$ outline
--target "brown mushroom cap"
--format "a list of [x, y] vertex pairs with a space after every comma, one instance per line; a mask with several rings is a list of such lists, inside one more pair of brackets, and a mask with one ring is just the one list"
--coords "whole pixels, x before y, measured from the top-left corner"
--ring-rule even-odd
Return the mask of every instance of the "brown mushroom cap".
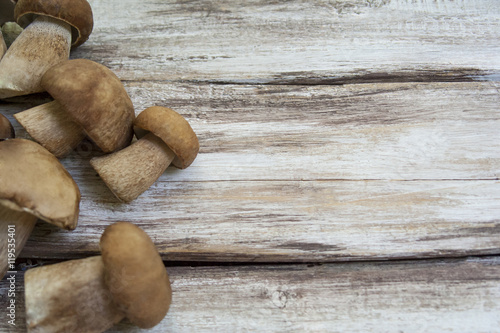
[[146, 109], [138, 115], [133, 125], [144, 130], [149, 131], [163, 140], [168, 147], [175, 153], [176, 157], [171, 164], [182, 169], [187, 168], [195, 159], [199, 151], [199, 142], [195, 133], [186, 119], [172, 109], [158, 106], [154, 106]]
[[0, 140], [3, 139], [7, 139], [14, 138], [15, 136], [15, 132], [13, 127], [9, 120], [4, 116], [0, 113]]
[[43, 147], [33, 141], [22, 139], [11, 139], [0, 142], [0, 203], [11, 209], [30, 213], [45, 221], [67, 230], [75, 229], [78, 220], [80, 197], [80, 192], [77, 185], [67, 171], [55, 157]]
[[77, 59], [64, 61], [48, 70], [42, 78], [41, 85], [50, 95], [62, 105], [71, 119], [80, 125], [89, 137], [105, 152], [109, 153], [123, 148], [129, 145], [133, 136], [133, 122], [135, 115], [132, 102], [120, 80], [110, 69], [98, 63], [84, 59]]
[[32, 22], [36, 17], [41, 15], [55, 18], [65, 22], [72, 27], [72, 46], [76, 47], [84, 43], [89, 37], [93, 28], [93, 16], [90, 4], [85, 0], [19, 0], [14, 11], [14, 15], [18, 24], [24, 28]]
[[0, 0], [0, 25], [2, 25], [6, 22], [13, 21], [15, 20], [14, 15], [14, 9], [16, 2], [17, 1], [11, 0]]
[[168, 311], [171, 301], [171, 289], [168, 275], [161, 258], [155, 246], [147, 234], [134, 224], [126, 222], [118, 222], [106, 228], [100, 240], [101, 255], [105, 268], [105, 282], [109, 289], [118, 308], [122, 310], [132, 323], [142, 328], [150, 328], [158, 324], [165, 316]]

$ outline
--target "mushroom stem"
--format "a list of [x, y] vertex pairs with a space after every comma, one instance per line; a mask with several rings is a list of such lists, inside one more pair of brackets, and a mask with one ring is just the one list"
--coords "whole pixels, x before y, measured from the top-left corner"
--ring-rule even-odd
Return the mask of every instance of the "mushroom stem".
[[85, 138], [86, 134], [78, 124], [70, 120], [60, 103], [53, 101], [48, 103], [40, 105], [14, 115], [16, 119], [26, 130], [31, 137], [58, 158], [65, 156], [69, 153]]
[[7, 49], [7, 47], [3, 37], [3, 34], [0, 29], [0, 60], [2, 59]]
[[14, 268], [9, 265], [14, 264], [15, 259], [21, 252], [35, 225], [37, 220], [37, 217], [31, 214], [24, 212], [13, 210], [0, 204], [0, 280], [4, 277], [5, 273], [10, 270], [14, 270]]
[[64, 60], [69, 58], [72, 37], [70, 25], [60, 20], [45, 16], [39, 16], [22, 32], [9, 48], [0, 62], [0, 99], [10, 97], [35, 93], [43, 91], [40, 82], [43, 75], [48, 69]]
[[68, 261], [61, 263], [39, 267], [27, 271], [25, 275], [25, 297], [26, 319], [28, 332], [76, 332], [97, 333], [105, 331], [124, 318], [125, 314], [118, 309], [114, 303], [112, 296], [104, 281], [104, 266], [100, 255], [88, 258]]
[[125, 202], [130, 202], [136, 198], [150, 187], [164, 172], [174, 159], [175, 155], [172, 151], [163, 141], [152, 133], [149, 133], [130, 146], [122, 150], [105, 156], [92, 158], [90, 162], [92, 166], [98, 173], [113, 193], [121, 200]]
[[12, 125], [8, 119], [0, 113], [0, 140], [14, 138], [15, 136], [15, 131]]

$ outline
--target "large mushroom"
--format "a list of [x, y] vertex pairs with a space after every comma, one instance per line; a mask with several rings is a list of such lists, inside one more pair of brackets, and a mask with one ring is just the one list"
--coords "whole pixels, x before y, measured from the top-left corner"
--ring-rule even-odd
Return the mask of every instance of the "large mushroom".
[[108, 155], [92, 158], [90, 163], [114, 194], [122, 201], [129, 202], [136, 198], [150, 187], [163, 173], [171, 163], [176, 167], [183, 169], [188, 167], [195, 159], [199, 150], [199, 142], [195, 133], [185, 118], [170, 108], [154, 106], [148, 108], [138, 115], [134, 122], [136, 133], [140, 139], [127, 148]]
[[0, 63], [0, 98], [4, 98], [35, 93], [44, 91], [40, 83], [43, 74], [51, 67], [69, 58], [70, 48], [79, 46], [87, 40], [93, 28], [93, 19], [91, 7], [86, 0], [19, 0], [15, 7], [14, 15], [18, 24], [25, 28], [7, 51]]
[[93, 61], [82, 59], [67, 60], [53, 67], [46, 72], [41, 81], [42, 86], [56, 100], [51, 102], [32, 108], [14, 115], [17, 121], [25, 128], [29, 135], [57, 157], [62, 157], [70, 152], [87, 136], [104, 152], [109, 153], [123, 148], [129, 145], [133, 136], [133, 122], [135, 115], [132, 102], [121, 82], [111, 70], [104, 66]]
[[[22, 139], [8, 139], [0, 142], [0, 278], [4, 276], [7, 270], [11, 269], [16, 256], [20, 253], [37, 220], [40, 219], [67, 230], [72, 230], [76, 227], [79, 213], [80, 193], [77, 185], [69, 174], [56, 158], [45, 149], [33, 141]], [[7, 250], [7, 244], [15, 244], [13, 256], [11, 246]]]
[[25, 303], [28, 332], [76, 332], [97, 333], [105, 331], [125, 317], [140, 328], [151, 328], [158, 324], [166, 315], [171, 304], [172, 294], [169, 277], [159, 254], [150, 238], [143, 230], [131, 223], [125, 222], [118, 222], [106, 228], [100, 240], [101, 256], [97, 256], [34, 268], [27, 271], [25, 275]]
[[0, 113], [0, 140], [14, 138], [15, 136], [15, 131], [12, 125], [8, 119]]

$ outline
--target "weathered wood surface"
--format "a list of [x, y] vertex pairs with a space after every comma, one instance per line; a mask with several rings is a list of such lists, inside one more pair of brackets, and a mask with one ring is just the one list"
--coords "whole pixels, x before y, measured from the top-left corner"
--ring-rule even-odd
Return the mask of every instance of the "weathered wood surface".
[[497, 76], [500, 72], [500, 7], [497, 0], [418, 0], [364, 0], [268, 1], [264, 0], [242, 1], [225, 0], [177, 1], [92, 0], [96, 28], [89, 41], [76, 51], [72, 56], [88, 58], [101, 62], [110, 67], [124, 80], [155, 80], [200, 81], [252, 83], [258, 82], [301, 83], [336, 83], [353, 81], [377, 81], [390, 79], [398, 81], [470, 79], [475, 76]]
[[[89, 159], [100, 154], [87, 142], [62, 161], [82, 189], [80, 225], [69, 233], [39, 222], [21, 257], [27, 258], [68, 259], [97, 254], [99, 237], [106, 226], [121, 219], [139, 224], [152, 236], [165, 260], [228, 262], [309, 262], [500, 255], [500, 7], [497, 0], [452, 0], [236, 1], [173, 1], [91, 0], [96, 26], [88, 42], [71, 54], [73, 58], [89, 58], [110, 67], [123, 81], [138, 112], [154, 104], [172, 107], [185, 115], [199, 136], [202, 150], [189, 170], [168, 170], [152, 188], [132, 204], [119, 204], [88, 164]], [[171, 313], [153, 332], [255, 331], [362, 332], [500, 332], [499, 256], [486, 258], [331, 264], [319, 266], [295, 265], [264, 265], [197, 267], [169, 267], [175, 294]], [[20, 137], [26, 136], [12, 115], [50, 99], [44, 95], [0, 101], [0, 112], [12, 120]], [[18, 274], [19, 302], [16, 333], [23, 331], [22, 275]], [[0, 282], [0, 306], [4, 310], [6, 282]], [[110, 331], [139, 331], [122, 323]], [[8, 330], [2, 317], [0, 331]]]
[[[312, 265], [197, 267], [168, 267], [173, 289], [173, 303], [168, 315], [158, 326], [151, 330], [140, 330], [123, 321], [108, 332], [440, 332], [500, 332], [500, 258], [438, 260], [391, 263]], [[17, 316], [15, 328], [9, 327], [5, 320], [0, 320], [0, 332], [25, 332], [24, 314], [23, 277], [19, 272], [16, 283]], [[0, 304], [6, 304], [8, 284], [4, 279], [0, 284]]]
[[[67, 233], [40, 222], [23, 253], [23, 257], [64, 258], [96, 253], [99, 235], [108, 223], [121, 220], [133, 221], [152, 232], [164, 258], [169, 260], [252, 261], [311, 261], [468, 255], [498, 253], [500, 248], [500, 185], [498, 178], [500, 171], [500, 96], [493, 83], [404, 83], [322, 86], [174, 85], [155, 83], [128, 83], [127, 88], [139, 111], [151, 104], [164, 104], [172, 106], [184, 114], [200, 137], [201, 151], [195, 163], [186, 170], [168, 170], [152, 188], [131, 204], [120, 204], [89, 165], [88, 160], [99, 152], [82, 150], [92, 146], [85, 145], [62, 161], [81, 188], [82, 198], [79, 228]], [[27, 104], [1, 104], [1, 111], [9, 117]], [[27, 135], [20, 126], [15, 126], [19, 136]]]

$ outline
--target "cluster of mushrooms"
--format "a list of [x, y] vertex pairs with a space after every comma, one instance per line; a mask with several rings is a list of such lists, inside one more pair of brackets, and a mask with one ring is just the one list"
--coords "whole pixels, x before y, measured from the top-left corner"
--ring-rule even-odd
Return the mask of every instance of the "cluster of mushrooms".
[[[87, 137], [105, 154], [91, 159], [90, 163], [115, 196], [121, 201], [130, 202], [147, 190], [171, 164], [178, 168], [186, 168], [194, 161], [199, 150], [199, 143], [196, 135], [187, 121], [172, 109], [160, 106], [148, 107], [136, 117], [132, 102], [119, 78], [107, 67], [86, 59], [69, 60], [70, 50], [84, 43], [93, 30], [93, 17], [91, 8], [87, 0], [0, 0], [0, 24], [6, 36], [7, 44], [0, 32], [0, 99], [48, 91], [54, 101], [18, 113], [13, 116], [29, 135], [29, 139], [15, 138], [14, 128], [7, 118], [0, 114], [0, 279], [10, 269], [7, 226], [15, 226], [15, 256], [20, 253], [38, 218], [68, 231], [77, 227], [81, 195], [78, 186], [58, 159], [68, 155]], [[29, 332], [102, 332], [126, 317], [134, 324], [142, 328], [149, 328], [158, 324], [165, 316], [171, 303], [171, 290], [168, 275], [157, 249], [147, 234], [133, 223], [119, 222], [107, 227], [100, 240], [101, 256], [69, 261], [30, 269], [25, 273], [26, 319]], [[137, 141], [131, 143], [135, 134]]]

